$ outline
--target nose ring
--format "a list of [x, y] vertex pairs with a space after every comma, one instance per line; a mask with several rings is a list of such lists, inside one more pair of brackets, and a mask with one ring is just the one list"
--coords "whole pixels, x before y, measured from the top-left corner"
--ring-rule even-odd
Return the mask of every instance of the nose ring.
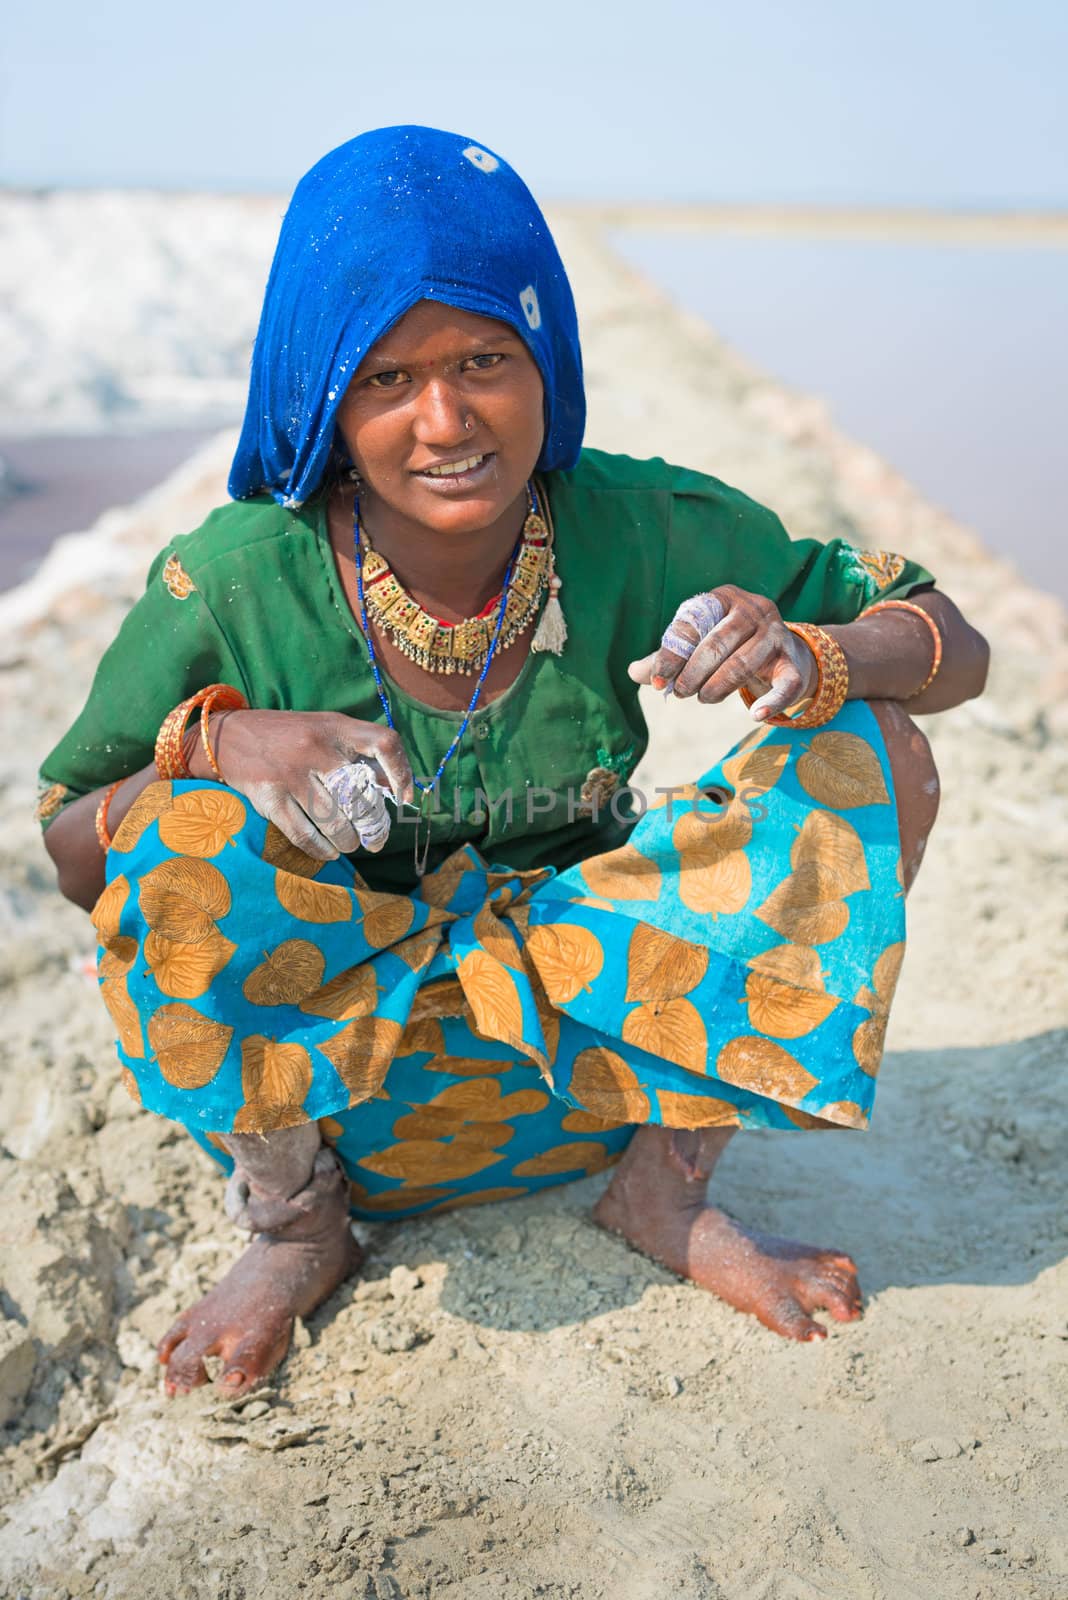
[[465, 431], [473, 431], [475, 427], [475, 422], [470, 416], [465, 419], [464, 428], [465, 426]]

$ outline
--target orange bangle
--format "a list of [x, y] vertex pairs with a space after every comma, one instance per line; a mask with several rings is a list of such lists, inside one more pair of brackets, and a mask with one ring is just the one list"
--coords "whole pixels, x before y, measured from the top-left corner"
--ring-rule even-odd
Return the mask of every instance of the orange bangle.
[[943, 645], [941, 633], [936, 621], [928, 612], [913, 602], [901, 599], [889, 599], [870, 606], [860, 613], [860, 619], [888, 609], [902, 609], [921, 617], [932, 634], [934, 649], [932, 664], [927, 676], [919, 688], [903, 698], [908, 699], [915, 698], [926, 690], [937, 675], [942, 661]]
[[125, 779], [120, 778], [107, 789], [98, 805], [95, 815], [95, 823], [96, 835], [102, 851], [106, 855], [111, 846], [111, 837], [107, 827], [108, 809], [113, 796]]
[[[780, 715], [759, 719], [764, 725], [806, 729], [821, 726], [837, 715], [847, 697], [849, 682], [848, 667], [844, 651], [835, 639], [813, 623], [786, 623], [787, 628], [807, 642], [815, 655], [817, 666], [817, 688], [806, 710], [794, 716]], [[742, 685], [739, 692], [745, 704], [750, 707], [758, 696]]]
[[[155, 748], [155, 765], [160, 778], [165, 780], [186, 779], [193, 777], [184, 754], [183, 741], [186, 725], [193, 710], [204, 705], [207, 700], [225, 702], [227, 709], [247, 708], [247, 702], [240, 692], [226, 684], [212, 684], [180, 703], [164, 720], [158, 733]], [[213, 770], [217, 770], [212, 759]]]
[[202, 745], [208, 762], [218, 782], [225, 785], [225, 780], [210, 742], [209, 733], [209, 714], [218, 703], [223, 711], [247, 708], [244, 698], [238, 691], [222, 686], [207, 695], [201, 708], [200, 733]]

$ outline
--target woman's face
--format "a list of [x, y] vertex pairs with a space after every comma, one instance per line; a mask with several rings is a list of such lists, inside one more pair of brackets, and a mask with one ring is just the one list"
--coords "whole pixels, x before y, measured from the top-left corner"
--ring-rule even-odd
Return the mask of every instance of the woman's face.
[[[471, 532], [491, 526], [519, 499], [540, 455], [543, 438], [543, 386], [539, 369], [521, 337], [505, 323], [431, 301], [421, 301], [388, 330], [363, 360], [338, 410], [337, 427], [366, 486], [362, 491], [409, 521], [441, 533]], [[458, 463], [470, 463], [461, 471], [441, 471]]]

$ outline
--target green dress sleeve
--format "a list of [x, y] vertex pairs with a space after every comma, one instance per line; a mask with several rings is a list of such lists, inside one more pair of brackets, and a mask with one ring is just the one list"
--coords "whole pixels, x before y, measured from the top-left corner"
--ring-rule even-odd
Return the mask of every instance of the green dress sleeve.
[[145, 593], [133, 606], [99, 664], [86, 703], [74, 723], [45, 758], [39, 772], [38, 820], [45, 829], [66, 806], [81, 796], [141, 769], [153, 760], [156, 735], [164, 718], [177, 704], [211, 682], [226, 682], [249, 696], [243, 672], [212, 611], [171, 546], [158, 554], [149, 571]]
[[825, 543], [813, 538], [791, 539], [777, 515], [739, 491], [703, 474], [676, 469], [672, 489], [663, 607], [665, 622], [684, 599], [727, 582], [775, 600], [785, 620], [843, 624], [855, 619], [865, 607], [885, 598], [904, 598], [919, 589], [933, 587], [935, 579], [923, 566], [894, 551], [860, 549], [838, 536]]

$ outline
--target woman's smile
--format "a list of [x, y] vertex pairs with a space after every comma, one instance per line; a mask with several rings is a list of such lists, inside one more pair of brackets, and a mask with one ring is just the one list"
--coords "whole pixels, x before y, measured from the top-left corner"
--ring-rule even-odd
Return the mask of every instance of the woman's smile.
[[480, 485], [488, 479], [495, 467], [496, 453], [491, 451], [486, 453], [469, 455], [454, 462], [443, 463], [416, 470], [413, 475], [425, 483], [435, 492], [455, 494]]

